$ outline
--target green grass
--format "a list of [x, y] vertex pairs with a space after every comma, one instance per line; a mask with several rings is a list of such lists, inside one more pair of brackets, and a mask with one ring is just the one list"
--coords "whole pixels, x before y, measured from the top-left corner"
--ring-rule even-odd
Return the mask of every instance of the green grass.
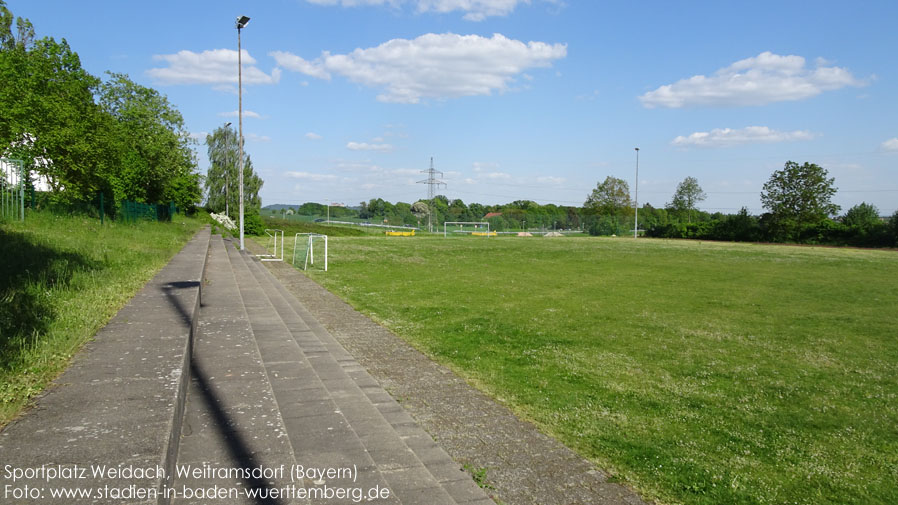
[[898, 256], [895, 252], [679, 241], [584, 238], [368, 238], [333, 238], [330, 249], [330, 272], [310, 271], [312, 277], [569, 446], [645, 494], [668, 503], [709, 504], [805, 503], [810, 504], [898, 504]]
[[264, 217], [263, 222], [266, 228], [273, 228], [283, 230], [288, 241], [291, 244], [296, 233], [316, 233], [336, 237], [358, 236], [383, 235], [384, 229], [357, 227], [346, 225], [309, 222], [294, 220], [287, 220], [270, 217]]
[[108, 222], [102, 226], [97, 219], [30, 212], [25, 222], [0, 222], [0, 239], [2, 258], [0, 265], [0, 428], [14, 418], [34, 395], [38, 393], [63, 370], [74, 353], [87, 341], [182, 247], [201, 225], [200, 221], [176, 216], [173, 223], [142, 223], [131, 225]]

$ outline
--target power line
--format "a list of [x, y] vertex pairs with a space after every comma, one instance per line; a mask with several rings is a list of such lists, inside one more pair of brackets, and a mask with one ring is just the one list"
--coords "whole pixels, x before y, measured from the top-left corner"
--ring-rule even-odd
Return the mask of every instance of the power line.
[[435, 194], [435, 188], [439, 188], [441, 186], [445, 188], [447, 185], [444, 181], [437, 179], [436, 174], [439, 174], [439, 177], [444, 177], [443, 173], [434, 169], [433, 160], [431, 156], [429, 169], [421, 172], [428, 174], [428, 178], [422, 181], [418, 181], [417, 183], [428, 184], [428, 204], [431, 208], [428, 214], [428, 226], [430, 231], [432, 232], [432, 215], [433, 213], [432, 204]]

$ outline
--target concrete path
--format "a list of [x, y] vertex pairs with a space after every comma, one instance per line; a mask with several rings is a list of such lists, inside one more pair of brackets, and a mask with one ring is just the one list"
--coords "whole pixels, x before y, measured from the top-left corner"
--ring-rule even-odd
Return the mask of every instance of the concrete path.
[[[174, 489], [222, 490], [225, 494], [214, 503], [350, 503], [357, 502], [411, 505], [493, 504], [481, 489], [410, 417], [254, 257], [238, 251], [232, 243], [213, 236], [210, 247], [189, 391], [176, 469], [187, 470], [175, 477]], [[195, 494], [184, 493], [173, 503], [197, 503]]]

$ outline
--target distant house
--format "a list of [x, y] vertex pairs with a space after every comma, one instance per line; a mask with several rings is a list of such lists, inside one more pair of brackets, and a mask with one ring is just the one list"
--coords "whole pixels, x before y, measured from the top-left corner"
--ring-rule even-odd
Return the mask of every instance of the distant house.
[[[31, 170], [26, 180], [38, 191], [51, 191], [53, 187], [49, 176], [40, 174], [39, 172]], [[4, 161], [0, 161], [0, 170], [7, 179], [6, 182], [12, 185], [18, 184], [18, 178], [22, 175], [17, 173], [17, 167]], [[26, 133], [20, 141], [13, 142], [6, 150], [0, 152], [0, 158], [9, 158], [11, 149], [16, 147], [33, 145], [35, 140], [34, 136]], [[52, 165], [52, 160], [45, 157], [35, 157], [33, 160], [33, 166], [40, 166], [45, 168]]]
[[502, 215], [502, 213], [500, 212], [491, 212], [487, 214], [486, 214], [483, 219], [486, 220], [487, 220], [494, 217], [498, 217]]

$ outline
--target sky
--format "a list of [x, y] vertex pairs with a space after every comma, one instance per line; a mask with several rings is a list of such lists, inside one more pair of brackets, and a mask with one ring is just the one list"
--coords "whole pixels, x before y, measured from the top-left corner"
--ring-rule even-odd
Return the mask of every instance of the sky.
[[427, 173], [431, 161], [445, 183], [436, 192], [468, 203], [497, 204], [521, 200], [579, 206], [607, 175], [624, 179], [635, 190], [638, 146], [638, 202], [660, 207], [670, 201], [679, 181], [695, 176], [708, 196], [699, 208], [733, 214], [744, 206], [756, 215], [762, 212], [759, 194], [772, 173], [789, 161], [816, 163], [826, 169], [839, 190], [834, 200], [844, 211], [861, 202], [873, 204], [886, 216], [898, 210], [898, 29], [898, 1], [757, 1], [619, 2], [591, 0], [403, 0], [131, 1], [7, 0], [12, 13], [32, 20], [38, 37], [66, 38], [91, 74], [122, 73], [163, 93], [183, 114], [188, 131], [196, 138], [200, 172], [208, 170], [204, 136], [229, 121], [237, 125], [238, 95], [236, 18], [244, 14], [252, 19], [241, 32], [243, 63], [243, 125], [245, 148], [263, 182], [262, 205], [325, 202], [353, 205], [374, 198], [411, 203], [428, 196]]

